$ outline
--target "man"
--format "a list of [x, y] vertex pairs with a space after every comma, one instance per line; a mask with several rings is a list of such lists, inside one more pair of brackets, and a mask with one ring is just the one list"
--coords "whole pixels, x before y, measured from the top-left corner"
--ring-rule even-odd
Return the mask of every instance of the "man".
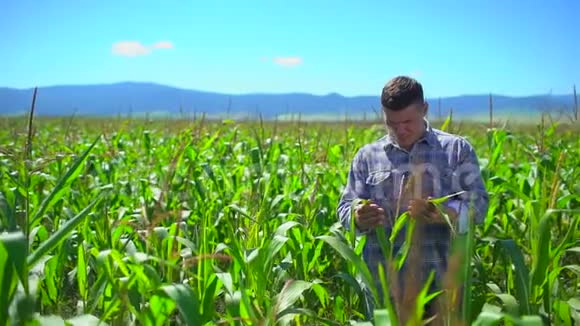
[[[440, 290], [441, 279], [447, 269], [449, 248], [451, 243], [451, 231], [446, 219], [427, 199], [461, 193], [444, 203], [444, 210], [459, 233], [467, 232], [468, 214], [472, 214], [475, 223], [481, 223], [487, 214], [488, 196], [481, 176], [477, 155], [467, 139], [432, 128], [426, 119], [428, 104], [424, 99], [422, 84], [414, 79], [404, 76], [398, 76], [389, 81], [383, 89], [381, 99], [384, 120], [388, 134], [372, 143], [364, 145], [356, 154], [351, 164], [346, 185], [336, 210], [343, 227], [350, 229], [352, 207], [354, 214], [354, 223], [357, 234], [367, 234], [367, 241], [362, 254], [375, 279], [377, 288], [382, 296], [378, 272], [379, 263], [385, 268], [385, 260], [374, 229], [384, 226], [388, 237], [397, 217], [408, 210], [410, 218], [415, 219], [417, 235], [413, 241], [419, 241], [418, 255], [414, 259], [418, 261], [420, 276], [419, 291], [432, 270], [436, 273], [430, 291]], [[405, 285], [409, 290], [409, 285], [402, 282], [410, 272], [417, 272], [417, 268], [407, 269], [406, 263], [398, 275], [398, 283], [394, 284], [391, 279], [386, 281], [389, 287], [405, 292]], [[396, 254], [400, 250], [404, 240], [406, 229], [402, 229], [393, 246]], [[368, 199], [366, 203], [351, 207], [356, 199]], [[428, 307], [428, 314], [433, 314], [432, 307]]]

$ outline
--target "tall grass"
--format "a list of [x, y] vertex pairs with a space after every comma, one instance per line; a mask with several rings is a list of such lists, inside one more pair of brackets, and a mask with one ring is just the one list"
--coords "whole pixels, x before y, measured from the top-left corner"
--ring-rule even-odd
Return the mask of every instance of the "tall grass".
[[[580, 321], [580, 142], [577, 129], [552, 126], [522, 129], [493, 129], [447, 121], [436, 125], [462, 132], [476, 148], [491, 201], [486, 221], [454, 239], [454, 248], [442, 293], [431, 295], [417, 288], [406, 304], [399, 302], [375, 302], [374, 322], [363, 321], [369, 307], [364, 294], [368, 286], [375, 295], [374, 281], [360, 255], [366, 238], [344, 231], [338, 222], [335, 209], [351, 158], [360, 146], [381, 136], [384, 130], [380, 124], [281, 122], [213, 122], [209, 121], [87, 120], [36, 119], [34, 133], [28, 136], [26, 122], [19, 120], [4, 121], [0, 139], [0, 276], [0, 325], [34, 322], [83, 324], [99, 320], [109, 325], [226, 324], [291, 324], [295, 325], [394, 324], [420, 320], [423, 303], [436, 299], [439, 313], [432, 324], [538, 324], [571, 325]], [[393, 285], [392, 279], [384, 278], [384, 291]], [[23, 163], [23, 149], [31, 149]], [[34, 146], [23, 146], [32, 138]]]

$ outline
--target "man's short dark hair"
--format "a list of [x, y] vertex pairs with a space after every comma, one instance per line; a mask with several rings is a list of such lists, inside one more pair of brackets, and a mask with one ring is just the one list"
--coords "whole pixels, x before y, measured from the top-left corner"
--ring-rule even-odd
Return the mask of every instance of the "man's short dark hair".
[[381, 98], [381, 103], [384, 109], [388, 109], [394, 111], [398, 111], [403, 109], [416, 102], [424, 102], [422, 85], [416, 80], [407, 76], [397, 76], [390, 80], [383, 88]]

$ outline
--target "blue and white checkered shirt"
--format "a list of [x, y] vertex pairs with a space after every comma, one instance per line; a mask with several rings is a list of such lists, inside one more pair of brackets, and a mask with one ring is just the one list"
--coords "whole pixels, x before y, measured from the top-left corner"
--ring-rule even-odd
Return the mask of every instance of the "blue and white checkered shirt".
[[[425, 134], [409, 152], [401, 148], [388, 134], [378, 140], [360, 148], [352, 161], [346, 185], [339, 202], [337, 212], [341, 223], [348, 231], [350, 227], [350, 215], [351, 203], [356, 199], [369, 199], [382, 207], [387, 217], [386, 232], [388, 237], [396, 217], [407, 210], [409, 197], [400, 196], [414, 166], [421, 170], [422, 186], [413, 193], [421, 192], [421, 197], [425, 199], [429, 196], [436, 198], [464, 191], [462, 195], [450, 199], [445, 205], [453, 208], [458, 212], [457, 233], [466, 233], [468, 220], [468, 210], [473, 209], [474, 223], [481, 223], [487, 214], [489, 198], [481, 176], [478, 159], [472, 146], [465, 138], [434, 129], [425, 121], [427, 129]], [[451, 231], [447, 224], [424, 224], [421, 233], [421, 261], [423, 268], [422, 273], [425, 281], [431, 270], [435, 270], [435, 282], [439, 281], [446, 270], [451, 237]], [[377, 274], [377, 265], [385, 260], [374, 232], [368, 232], [363, 257], [374, 276], [380, 290]], [[405, 228], [399, 234], [398, 240], [393, 244], [395, 251], [399, 250], [404, 238]], [[432, 291], [439, 286], [433, 285]]]

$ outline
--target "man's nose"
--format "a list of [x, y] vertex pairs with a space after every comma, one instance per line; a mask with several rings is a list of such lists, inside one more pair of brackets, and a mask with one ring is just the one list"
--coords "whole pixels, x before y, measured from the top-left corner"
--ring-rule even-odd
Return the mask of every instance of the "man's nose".
[[401, 126], [396, 126], [394, 127], [395, 133], [400, 134], [402, 134], [404, 130], [405, 129]]

